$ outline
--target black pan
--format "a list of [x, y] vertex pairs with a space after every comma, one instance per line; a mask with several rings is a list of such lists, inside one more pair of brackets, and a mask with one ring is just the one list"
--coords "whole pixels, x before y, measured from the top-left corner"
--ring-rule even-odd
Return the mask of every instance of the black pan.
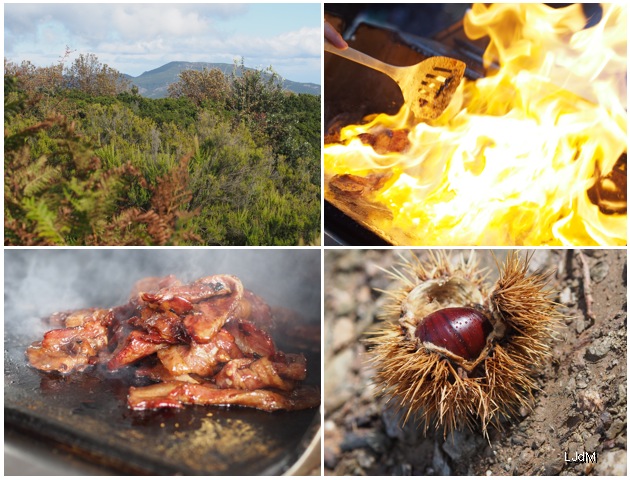
[[[237, 275], [246, 287], [261, 296], [271, 305], [297, 310], [311, 327], [320, 325], [320, 252], [315, 250], [5, 250], [5, 431], [14, 431], [44, 440], [51, 450], [60, 448], [115, 473], [141, 474], [234, 475], [277, 475], [289, 471], [319, 434], [320, 409], [269, 413], [243, 408], [189, 406], [185, 409], [133, 412], [126, 407], [126, 395], [132, 372], [123, 372], [115, 376], [101, 371], [63, 376], [39, 372], [28, 366], [24, 356], [25, 348], [50, 328], [40, 320], [55, 311], [86, 307], [109, 307], [124, 303], [135, 281], [143, 277], [174, 274], [187, 281], [210, 274], [227, 273]], [[307, 355], [309, 374], [306, 383], [319, 385], [321, 368], [318, 339], [310, 348], [291, 349], [290, 345], [279, 345], [286, 352], [301, 351]]]

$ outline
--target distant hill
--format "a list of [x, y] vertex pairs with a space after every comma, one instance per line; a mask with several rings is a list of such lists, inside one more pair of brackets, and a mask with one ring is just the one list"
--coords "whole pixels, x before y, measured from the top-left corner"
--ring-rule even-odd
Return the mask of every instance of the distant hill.
[[[150, 98], [163, 98], [168, 96], [167, 88], [169, 84], [174, 83], [178, 81], [178, 76], [182, 71], [190, 69], [194, 70], [211, 69], [218, 68], [226, 74], [230, 74], [233, 70], [233, 64], [219, 63], [193, 62], [174, 61], [152, 70], [143, 73], [136, 77], [124, 75], [129, 81], [137, 86], [141, 95]], [[321, 86], [316, 84], [295, 82], [288, 80], [284, 80], [283, 84], [286, 90], [296, 93], [306, 93], [318, 96], [321, 92]]]

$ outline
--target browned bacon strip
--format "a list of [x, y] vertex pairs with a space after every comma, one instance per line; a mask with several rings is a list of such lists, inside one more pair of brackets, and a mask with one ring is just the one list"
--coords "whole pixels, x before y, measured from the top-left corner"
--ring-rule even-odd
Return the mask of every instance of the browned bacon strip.
[[217, 296], [230, 295], [237, 285], [240, 285], [241, 292], [239, 296], [242, 296], [242, 286], [239, 280], [235, 277], [228, 275], [217, 275], [202, 278], [190, 284], [170, 286], [161, 290], [154, 294], [148, 293], [141, 293], [140, 296], [143, 301], [151, 305], [161, 308], [165, 303], [177, 298], [184, 300], [192, 304]]
[[246, 321], [229, 321], [224, 328], [232, 334], [239, 349], [246, 355], [259, 357], [268, 356], [272, 356], [277, 352], [273, 341], [268, 333], [258, 328], [254, 325]]
[[128, 404], [130, 408], [137, 410], [164, 408], [180, 408], [185, 404], [242, 406], [254, 408], [269, 412], [279, 410], [299, 410], [313, 408], [319, 405], [320, 401], [319, 389], [309, 387], [301, 387], [290, 393], [282, 393], [274, 391], [261, 389], [253, 390], [221, 389], [207, 383], [199, 384], [194, 384], [183, 382], [167, 382], [145, 387], [131, 387], [128, 399]]
[[225, 330], [220, 330], [212, 339], [210, 343], [200, 344], [193, 342], [189, 345], [180, 345], [170, 346], [162, 350], [158, 351], [158, 358], [171, 375], [196, 374], [203, 376], [213, 376], [220, 368], [219, 364], [223, 364], [234, 358], [239, 358], [243, 356], [241, 352], [234, 342], [234, 338], [230, 333]]
[[184, 343], [188, 340], [188, 336], [181, 319], [177, 314], [171, 311], [157, 311], [147, 308], [141, 308], [138, 316], [132, 318], [129, 322], [132, 326], [141, 328], [146, 331], [157, 334], [162, 338], [164, 342], [173, 344], [180, 343]]
[[219, 296], [215, 296], [195, 305], [194, 311], [183, 319], [183, 323], [189, 335], [198, 343], [208, 343], [230, 318], [237, 313], [240, 305], [243, 294], [243, 287], [239, 279], [235, 277], [227, 275], [219, 275], [202, 279], [202, 280], [208, 283], [201, 283], [201, 285], [222, 285], [221, 289], [217, 292], [229, 291], [229, 295]]
[[30, 364], [39, 370], [48, 371], [57, 371], [61, 373], [68, 373], [72, 371], [81, 371], [97, 361], [98, 354], [108, 346], [107, 326], [110, 316], [98, 314], [82, 318], [79, 325], [72, 327], [58, 329], [47, 332], [41, 342], [36, 342], [27, 348], [26, 355]]
[[132, 330], [129, 334], [119, 345], [109, 361], [107, 365], [108, 369], [113, 371], [130, 364], [138, 360], [154, 353], [167, 346], [163, 339], [158, 334], [152, 333], [147, 333], [137, 330]]
[[161, 290], [169, 288], [173, 288], [182, 285], [182, 282], [173, 275], [169, 275], [164, 277], [146, 277], [136, 282], [133, 287], [129, 298], [131, 302], [137, 303], [139, 296], [143, 293], [155, 294]]
[[87, 320], [91, 318], [98, 309], [92, 308], [85, 309], [82, 309], [69, 311], [55, 312], [45, 320], [52, 325], [69, 327], [73, 327], [81, 325]]
[[304, 380], [306, 376], [306, 362], [304, 356], [298, 355], [290, 357], [283, 362], [273, 361], [266, 357], [258, 359], [236, 359], [229, 361], [215, 377], [215, 384], [222, 388], [233, 388], [250, 390], [271, 387], [287, 391], [293, 389], [296, 380]]

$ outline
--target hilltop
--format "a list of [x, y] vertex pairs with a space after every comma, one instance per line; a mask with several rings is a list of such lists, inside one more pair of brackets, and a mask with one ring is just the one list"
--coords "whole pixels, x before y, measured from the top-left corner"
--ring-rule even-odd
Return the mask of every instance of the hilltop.
[[[136, 77], [124, 75], [130, 82], [138, 87], [140, 95], [150, 98], [164, 98], [168, 96], [167, 88], [169, 84], [174, 83], [178, 81], [178, 75], [185, 70], [219, 69], [225, 74], [231, 74], [234, 68], [234, 64], [218, 63], [174, 61], [173, 61], [155, 69], [147, 71]], [[320, 95], [321, 91], [321, 86], [313, 83], [304, 83], [287, 80], [283, 80], [283, 85], [286, 90], [296, 93], [305, 93], [315, 95]], [[255, 70], [251, 69], [246, 68], [246, 70]]]

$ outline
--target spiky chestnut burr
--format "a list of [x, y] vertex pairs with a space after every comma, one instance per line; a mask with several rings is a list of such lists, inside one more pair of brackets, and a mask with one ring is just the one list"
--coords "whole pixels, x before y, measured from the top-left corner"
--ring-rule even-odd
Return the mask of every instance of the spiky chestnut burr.
[[422, 262], [415, 256], [402, 262], [403, 270], [394, 269], [389, 273], [403, 283], [400, 289], [383, 292], [391, 297], [383, 312], [384, 326], [366, 341], [371, 347], [371, 360], [376, 370], [376, 382], [383, 394], [407, 409], [405, 420], [413, 413], [424, 422], [425, 433], [430, 424], [443, 428], [445, 436], [454, 429], [479, 425], [484, 435], [491, 424], [501, 429], [500, 418], [513, 419], [522, 407], [531, 407], [537, 386], [534, 377], [551, 355], [551, 343], [563, 317], [552, 299], [555, 294], [548, 286], [551, 272], [528, 274], [530, 257], [521, 258], [517, 252], [510, 252], [500, 269], [498, 281], [490, 287], [486, 283], [487, 271], [479, 268], [473, 252], [467, 260], [453, 263], [446, 253], [430, 251], [428, 261]]

